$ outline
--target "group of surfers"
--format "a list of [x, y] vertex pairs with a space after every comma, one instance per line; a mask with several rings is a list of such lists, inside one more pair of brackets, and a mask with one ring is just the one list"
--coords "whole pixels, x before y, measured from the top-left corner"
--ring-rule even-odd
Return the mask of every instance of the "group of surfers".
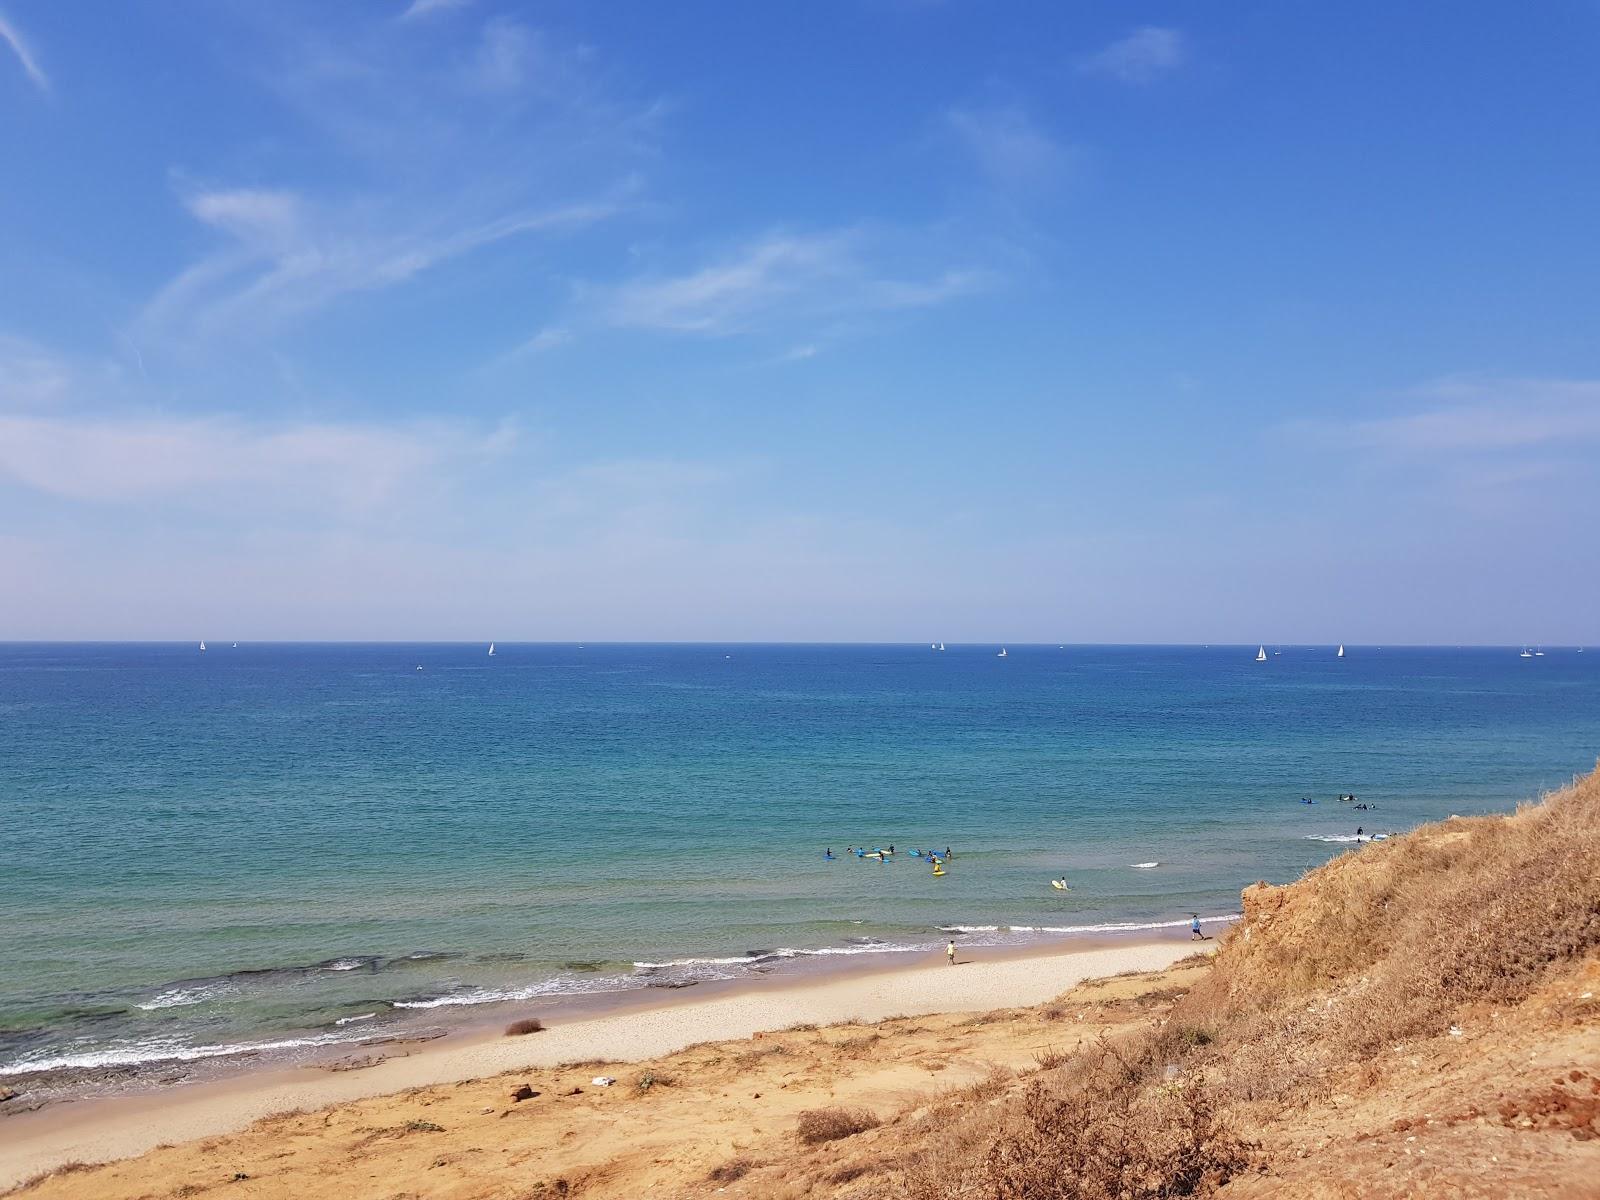
[[[931, 864], [935, 877], [946, 874], [944, 864], [952, 855], [950, 848], [946, 847], [942, 854], [934, 849], [911, 848], [909, 852], [912, 857], [923, 859]], [[846, 854], [865, 859], [875, 859], [881, 863], [885, 863], [897, 853], [895, 847], [892, 843], [886, 848], [876, 848], [870, 851], [863, 847], [847, 847]], [[825, 850], [824, 859], [831, 862], [836, 858], [830, 847]]]
[[[1351, 802], [1355, 809], [1364, 811], [1374, 809], [1377, 805], [1366, 802], [1357, 802], [1358, 798], [1355, 794], [1338, 794], [1338, 802]], [[1308, 805], [1318, 803], [1313, 798], [1302, 796], [1300, 802]]]
[[[862, 858], [886, 859], [896, 854], [895, 846], [891, 843], [887, 848], [875, 848], [869, 851], [864, 847], [847, 847], [846, 854]], [[953, 857], [951, 849], [947, 846], [942, 853], [936, 850], [913, 848], [908, 851], [911, 856], [936, 861]], [[824, 856], [826, 860], [836, 859], [830, 848], [826, 848]]]

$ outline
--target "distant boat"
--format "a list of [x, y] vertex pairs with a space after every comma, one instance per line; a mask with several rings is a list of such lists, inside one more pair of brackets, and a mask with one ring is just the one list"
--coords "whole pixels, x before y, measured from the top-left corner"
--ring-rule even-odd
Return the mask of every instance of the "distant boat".
[[233, 642], [232, 644], [232, 648], [238, 648], [238, 644], [237, 642]]
[[941, 640], [937, 647], [938, 651], [942, 652], [946, 649], [945, 645]]
[[1529, 649], [1525, 648], [1520, 653], [1519, 657], [1524, 658], [1530, 658], [1534, 656], [1532, 652]]
[[205, 652], [207, 649], [206, 643], [202, 640], [200, 640], [198, 648], [200, 652]]
[[1004, 658], [1009, 656], [1008, 655], [1006, 648], [1002, 647], [996, 657]]
[[1545, 652], [1540, 648], [1536, 648], [1534, 654], [1535, 657], [1543, 657]]
[[423, 666], [419, 664], [415, 669], [418, 673], [419, 672], [423, 671]]
[[488, 650], [488, 656], [495, 656], [495, 644], [491, 640]]
[[1267, 655], [1263, 646], [1258, 647], [1258, 648], [1258, 653], [1255, 659], [1256, 662], [1267, 662]]
[[1338, 658], [1343, 658], [1345, 655], [1345, 649], [1342, 643], [1338, 648], [1336, 656]]

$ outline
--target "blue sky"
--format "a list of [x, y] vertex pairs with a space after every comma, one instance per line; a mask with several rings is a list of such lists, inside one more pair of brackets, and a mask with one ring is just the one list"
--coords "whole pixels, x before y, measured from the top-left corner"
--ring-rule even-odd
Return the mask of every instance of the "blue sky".
[[338, 4], [0, 2], [0, 637], [1113, 641], [1600, 642], [1600, 4], [979, 4], [956, 0], [631, 4], [426, 0]]

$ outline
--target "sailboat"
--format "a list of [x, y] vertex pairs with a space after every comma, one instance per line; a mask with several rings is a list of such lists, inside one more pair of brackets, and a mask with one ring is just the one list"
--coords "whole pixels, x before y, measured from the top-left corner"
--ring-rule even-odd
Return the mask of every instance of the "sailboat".
[[1535, 649], [1534, 656], [1536, 657], [1540, 657], [1544, 656], [1544, 652], [1541, 647]]
[[941, 652], [945, 651], [946, 648], [944, 643], [941, 641], [937, 646], [937, 650]]
[[1342, 658], [1345, 656], [1345, 649], [1343, 644], [1340, 644], [1337, 651], [1336, 658]]
[[233, 642], [232, 644], [232, 648], [238, 648], [238, 644], [237, 642]]
[[1519, 657], [1524, 658], [1530, 658], [1534, 656], [1532, 652], [1529, 649], [1525, 648], [1520, 653]]
[[1006, 648], [1002, 647], [996, 657], [1004, 658], [1009, 656], [1008, 655]]
[[494, 642], [491, 642], [488, 649], [488, 656], [495, 656], [495, 646]]
[[207, 648], [205, 641], [201, 640], [198, 647], [200, 652], [205, 652]]
[[1267, 662], [1267, 656], [1263, 645], [1258, 648], [1258, 653], [1255, 659], [1256, 662]]

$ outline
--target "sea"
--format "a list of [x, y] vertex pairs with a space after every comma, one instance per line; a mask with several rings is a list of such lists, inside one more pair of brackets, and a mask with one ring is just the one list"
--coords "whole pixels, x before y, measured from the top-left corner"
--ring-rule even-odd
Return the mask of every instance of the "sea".
[[[515, 644], [298, 644], [0, 644], [0, 1084], [42, 1094], [65, 1086], [117, 1088], [194, 1078], [207, 1065], [282, 1062], [555, 1009], [578, 998], [674, 989], [927, 952], [945, 941], [997, 945], [1183, 929], [1197, 912], [1213, 933], [1238, 912], [1240, 889], [1256, 880], [1287, 881], [1334, 856], [1432, 820], [1510, 809], [1593, 768], [1600, 748], [1600, 651], [1353, 646], [1242, 647], [983, 645]], [[950, 851], [942, 877], [917, 853]], [[852, 852], [895, 847], [883, 861]]]

